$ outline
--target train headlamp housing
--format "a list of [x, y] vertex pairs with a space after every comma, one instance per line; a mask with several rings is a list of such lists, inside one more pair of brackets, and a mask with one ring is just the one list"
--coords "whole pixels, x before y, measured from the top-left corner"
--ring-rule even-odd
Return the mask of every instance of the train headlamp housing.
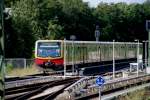
[[44, 64], [46, 67], [51, 66], [53, 66], [53, 63], [48, 61], [49, 62], [45, 62]]

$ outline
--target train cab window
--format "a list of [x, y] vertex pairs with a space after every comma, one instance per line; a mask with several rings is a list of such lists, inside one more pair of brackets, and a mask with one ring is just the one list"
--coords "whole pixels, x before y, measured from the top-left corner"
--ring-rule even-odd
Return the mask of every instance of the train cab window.
[[40, 57], [52, 57], [53, 58], [62, 56], [61, 55], [61, 47], [60, 42], [41, 42], [39, 43], [38, 44], [37, 51], [37, 55]]

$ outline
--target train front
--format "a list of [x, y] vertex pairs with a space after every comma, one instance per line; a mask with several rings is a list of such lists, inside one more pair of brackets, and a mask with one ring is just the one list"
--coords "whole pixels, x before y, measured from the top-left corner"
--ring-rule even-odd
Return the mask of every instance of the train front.
[[50, 68], [54, 69], [63, 65], [63, 58], [62, 45], [62, 41], [60, 40], [38, 40], [37, 42], [36, 40], [35, 53], [35, 61], [36, 65], [40, 66], [38, 67], [46, 68]]

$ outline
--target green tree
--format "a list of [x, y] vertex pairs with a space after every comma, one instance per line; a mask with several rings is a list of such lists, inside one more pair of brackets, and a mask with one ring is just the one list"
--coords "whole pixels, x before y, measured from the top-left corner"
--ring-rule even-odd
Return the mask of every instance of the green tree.
[[87, 3], [86, 3], [81, 0], [16, 0], [10, 1], [12, 0], [6, 0], [6, 8], [11, 6], [12, 10], [12, 14], [11, 18], [5, 21], [5, 33], [7, 33], [6, 38], [6, 53], [7, 57], [30, 57], [32, 53], [32, 48], [34, 48], [34, 42], [38, 39], [61, 39], [65, 38], [69, 39], [71, 35], [76, 35], [77, 40], [95, 40], [94, 33], [96, 25], [99, 25], [101, 33], [100, 40], [103, 41], [111, 41], [114, 39], [117, 41], [133, 41], [136, 39], [144, 40], [148, 38], [145, 28], [145, 21], [150, 18], [150, 1], [148, 0], [142, 4], [131, 4], [121, 3], [113, 4], [101, 3], [95, 8], [90, 8]]
[[[34, 46], [35, 39], [37, 39], [41, 32], [39, 31], [41, 30], [39, 26], [38, 28], [36, 16], [38, 16], [39, 15], [37, 5], [38, 2], [34, 0], [20, 0], [22, 1], [17, 1], [12, 7], [12, 17], [10, 21], [5, 25], [11, 24], [9, 29], [12, 29], [12, 33], [10, 30], [9, 32], [11, 33], [7, 33], [6, 42], [7, 45], [5, 46], [6, 48], [6, 57], [25, 57], [29, 58], [31, 55], [33, 46]], [[9, 52], [9, 50], [12, 50], [12, 52]]]
[[[136, 39], [144, 40], [147, 39], [147, 33], [145, 29], [145, 23], [146, 19], [149, 19], [150, 15], [149, 9], [149, 5], [148, 1], [143, 4], [132, 4], [120, 3], [114, 4], [100, 3], [98, 7], [95, 10], [93, 14], [97, 17], [101, 24], [101, 29], [103, 34], [102, 35], [102, 40], [110, 40], [114, 39], [118, 41], [133, 41]], [[108, 36], [107, 39], [104, 37]]]
[[74, 34], [75, 36], [76, 34], [77, 39], [80, 40], [93, 40], [94, 38], [94, 33], [93, 35], [95, 27], [94, 25], [95, 23], [95, 19], [93, 15], [92, 14], [92, 9], [89, 8], [87, 4], [88, 3], [85, 3], [81, 0], [59, 0], [60, 4], [61, 2], [62, 8], [62, 13], [58, 16], [60, 20], [59, 19], [60, 25], [62, 25], [64, 28], [64, 32], [68, 34], [66, 36], [69, 40], [70, 35]]
[[48, 23], [48, 32], [49, 34], [47, 36], [48, 39], [63, 39], [64, 38], [63, 35], [64, 37], [63, 27], [60, 25], [55, 22], [57, 21], [51, 21], [51, 19]]

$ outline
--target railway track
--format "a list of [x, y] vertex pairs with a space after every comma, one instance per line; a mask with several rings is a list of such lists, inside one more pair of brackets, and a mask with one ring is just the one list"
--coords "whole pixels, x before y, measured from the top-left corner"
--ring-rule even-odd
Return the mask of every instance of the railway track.
[[[20, 77], [8, 78], [6, 80], [5, 88], [6, 86], [5, 99], [8, 100], [22, 100], [26, 99], [37, 100], [41, 99], [44, 100], [49, 100], [50, 98], [54, 98], [59, 94], [63, 92], [66, 88], [76, 81], [82, 77], [70, 78], [65, 79], [62, 77], [58, 77], [63, 74], [63, 71], [60, 71], [58, 72], [44, 74], [40, 74], [30, 75], [24, 77]], [[39, 96], [38, 95], [50, 88], [57, 86], [60, 86], [63, 85], [61, 88], [56, 91], [43, 95]], [[107, 72], [109, 73], [104, 73], [100, 75], [107, 76], [111, 76], [112, 74], [112, 72]], [[121, 71], [117, 71], [116, 74], [121, 75], [122, 73]], [[95, 75], [97, 75], [96, 73]]]
[[[150, 82], [150, 76], [149, 74], [147, 75], [139, 75], [138, 77], [136, 76], [132, 76], [125, 78], [117, 78], [114, 80], [108, 80], [101, 89], [102, 93], [102, 95], [107, 95], [114, 92], [120, 91], [125, 89], [129, 89], [135, 86], [141, 86], [147, 84], [149, 84]], [[95, 95], [98, 95], [98, 90], [99, 90], [98, 86], [95, 85], [95, 79], [94, 77], [84, 78], [78, 81], [69, 87], [65, 89], [67, 94], [68, 93], [69, 93], [70, 98], [74, 100], [74, 99], [79, 100], [84, 100], [88, 98], [90, 98], [94, 96], [95, 98]]]
[[[39, 100], [41, 97], [42, 99], [45, 98], [45, 100], [48, 100], [49, 98], [53, 98], [57, 96], [60, 93], [67, 87], [79, 79], [80, 78], [68, 78], [68, 79], [53, 81], [54, 82], [49, 82], [41, 84], [37, 84], [31, 85], [15, 88], [6, 89], [5, 95], [5, 99], [8, 100], [22, 100], [29, 99], [29, 98], [33, 100]], [[63, 85], [62, 88], [61, 88], [56, 91], [52, 92], [49, 94], [43, 95], [41, 96], [37, 96], [37, 95], [43, 92], [48, 89], [56, 86], [61, 86], [59, 85]], [[37, 97], [35, 97], [36, 95]]]
[[[144, 85], [143, 84], [142, 82], [137, 82], [139, 83], [129, 85], [122, 87], [110, 90], [106, 91], [103, 91], [101, 92], [102, 100], [105, 99], [103, 100], [108, 100], [113, 99], [113, 98], [118, 96], [124, 94], [136, 91], [138, 89], [142, 89], [146, 87], [149, 87], [150, 85], [150, 81], [146, 81]], [[80, 98], [74, 99], [77, 100], [84, 100], [89, 99], [90, 100], [90, 99], [94, 100], [94, 98], [98, 98], [97, 99], [99, 98], [99, 93], [94, 93], [96, 94], [85, 96]]]
[[29, 75], [20, 77], [7, 77], [5, 78], [5, 82], [9, 82], [19, 80], [29, 79], [38, 77], [42, 76], [46, 76], [42, 73], [38, 73], [40, 74]]
[[[38, 99], [36, 100], [43, 98], [41, 99], [45, 98], [47, 100], [46, 98], [52, 98], [54, 97], [61, 92], [67, 87], [79, 79], [83, 77], [74, 77], [72, 78], [68, 77], [65, 79], [62, 78], [64, 77], [55, 76], [57, 77], [51, 76], [44, 76], [43, 75], [42, 79], [41, 79], [35, 75], [33, 75], [33, 76], [25, 78], [19, 78], [19, 80], [11, 81], [6, 82], [5, 87], [6, 85], [5, 94], [5, 99], [8, 100], [13, 100], [11, 99], [19, 100], [31, 98], [33, 96], [38, 94], [44, 90], [45, 90], [52, 87], [60, 85], [65, 84], [60, 90], [53, 92], [50, 94], [42, 96], [41, 96], [33, 99]], [[109, 72], [109, 73], [102, 74], [105, 76], [110, 75], [111, 75], [113, 74]], [[51, 80], [46, 80], [48, 78], [52, 77], [51, 78], [53, 79]], [[115, 74], [119, 74], [122, 72], [118, 72]], [[44, 80], [44, 77], [46, 77], [45, 80], [46, 81], [42, 81]], [[35, 82], [35, 80], [38, 81], [40, 82]], [[59, 79], [56, 79], [57, 78]], [[27, 83], [24, 83], [25, 82]]]
[[[42, 84], [46, 84], [46, 83], [59, 80], [63, 80], [65, 78], [62, 76], [58, 76], [60, 75], [56, 74], [52, 73], [54, 74], [48, 74], [46, 75], [40, 74], [39, 73], [37, 77], [36, 74], [32, 76], [18, 77], [10, 78], [10, 81], [8, 78], [5, 84], [5, 88], [7, 89], [16, 88], [14, 89], [20, 88], [24, 86], [27, 86], [33, 88], [32, 86], [35, 86], [33, 85], [38, 84], [40, 87], [40, 83], [42, 86]], [[112, 76], [113, 73], [111, 72], [106, 73], [101, 74], [99, 75], [106, 76]], [[117, 71], [115, 72], [117, 76], [122, 76], [122, 71]], [[67, 78], [75, 77], [74, 78], [80, 77], [81, 78], [85, 76], [67, 76]], [[88, 76], [93, 76], [93, 75], [94, 74], [90, 75]], [[95, 74], [94, 76], [95, 76], [99, 74]]]
[[[41, 77], [46, 76], [53, 76], [51, 75], [56, 76], [62, 76], [64, 74], [64, 70], [58, 70], [60, 71], [53, 72], [39, 73], [40, 74], [29, 75], [21, 77], [7, 77], [5, 78], [5, 82], [9, 82], [13, 81], [20, 80], [28, 79]], [[84, 72], [83, 76], [85, 74], [87, 76], [97, 75], [102, 74], [100, 75], [104, 74], [111, 73], [111, 70], [107, 71], [107, 72], [101, 73], [104, 71], [98, 72], [101, 70], [98, 68], [103, 67], [105, 67], [103, 68], [101, 69], [104, 69], [105, 68], [108, 69], [109, 68], [106, 68], [108, 65], [110, 70], [112, 68], [110, 66], [112, 66], [111, 62], [107, 63], [109, 64], [105, 64], [101, 63], [100, 65], [93, 66], [87, 67], [89, 66], [85, 67], [84, 68], [85, 73], [84, 71], [83, 74]], [[128, 60], [130, 61], [120, 62], [116, 62], [116, 65], [123, 66], [123, 64], [127, 64], [126, 68], [127, 67], [129, 67], [129, 63], [134, 62], [131, 60], [132, 61]], [[72, 70], [70, 69], [65, 70], [68, 72], [72, 72]], [[78, 68], [78, 71], [83, 71], [82, 70], [83, 68]], [[93, 73], [91, 73], [90, 72], [89, 74], [89, 69], [90, 71], [91, 72]], [[79, 75], [81, 75], [80, 72], [79, 73]], [[91, 70], [94, 70], [92, 71], [94, 72], [92, 72]], [[96, 71], [95, 73], [94, 71]], [[97, 69], [94, 69], [95, 68]]]
[[71, 81], [70, 83], [68, 82], [61, 88], [60, 89], [55, 91], [55, 92], [42, 96], [40, 96], [36, 98], [29, 98], [32, 100], [50, 100], [54, 99], [57, 95], [61, 94], [64, 90], [66, 88], [72, 84], [75, 83]]
[[23, 76], [19, 77], [7, 77], [5, 78], [5, 82], [9, 82], [19, 80], [29, 79], [41, 77], [46, 76], [58, 75], [59, 76], [63, 74], [63, 71], [56, 71], [58, 72], [53, 72], [41, 73], [30, 75]]

